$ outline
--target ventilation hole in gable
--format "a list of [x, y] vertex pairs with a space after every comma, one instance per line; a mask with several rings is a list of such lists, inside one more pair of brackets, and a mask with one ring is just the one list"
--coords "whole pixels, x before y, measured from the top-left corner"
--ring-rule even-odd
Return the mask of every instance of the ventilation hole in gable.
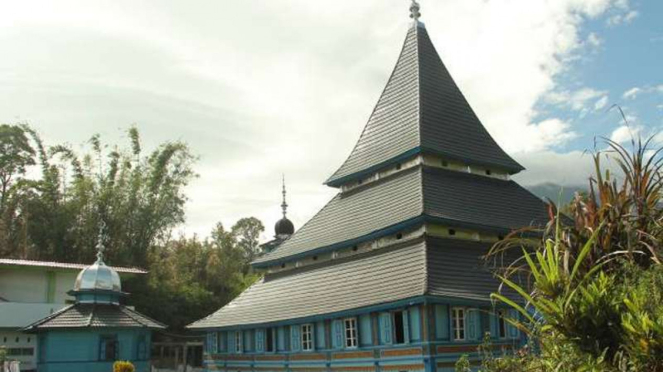
[[286, 266], [285, 262], [284, 264], [283, 262], [281, 265], [281, 268], [285, 268]]
[[456, 230], [454, 229], [450, 229], [449, 228], [448, 233], [450, 236], [454, 236], [456, 234]]
[[442, 160], [441, 164], [442, 164], [443, 167], [448, 167], [449, 164], [448, 163], [446, 160]]
[[359, 179], [361, 180], [358, 180], [357, 183], [358, 185], [362, 185], [363, 184], [363, 180]]
[[401, 170], [402, 166], [399, 162], [396, 166], [396, 170]]
[[489, 176], [493, 173], [492, 172], [490, 169], [486, 169], [488, 170], [485, 170], [485, 174]]
[[403, 236], [402, 233], [398, 233], [396, 236], [397, 241], [398, 240], [402, 239]]
[[353, 246], [352, 251], [354, 252], [358, 251], [358, 246]]
[[313, 256], [312, 259], [313, 261], [317, 261], [318, 260], [318, 256]]

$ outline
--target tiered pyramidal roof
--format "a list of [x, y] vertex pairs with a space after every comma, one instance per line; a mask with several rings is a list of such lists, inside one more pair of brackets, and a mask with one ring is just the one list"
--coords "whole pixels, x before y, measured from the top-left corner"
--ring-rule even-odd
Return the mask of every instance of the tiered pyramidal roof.
[[489, 294], [497, 290], [498, 284], [481, 258], [499, 237], [515, 229], [543, 224], [549, 220], [545, 203], [509, 178], [524, 169], [500, 148], [481, 123], [439, 57], [419, 16], [418, 7], [413, 3], [413, 22], [409, 30], [398, 62], [359, 140], [347, 160], [327, 181], [327, 185], [340, 188], [339, 193], [308, 222], [274, 250], [256, 260], [252, 266], [266, 270], [265, 277], [219, 311], [193, 324], [191, 328], [223, 328], [311, 318], [367, 309], [372, 306], [432, 296], [472, 301], [489, 301]]
[[512, 174], [525, 169], [500, 148], [483, 126], [449, 73], [434, 47], [423, 23], [415, 21], [408, 32], [400, 57], [385, 89], [353, 151], [345, 162], [326, 182], [329, 186], [337, 186], [416, 153], [430, 153], [465, 162], [471, 165], [495, 166]]

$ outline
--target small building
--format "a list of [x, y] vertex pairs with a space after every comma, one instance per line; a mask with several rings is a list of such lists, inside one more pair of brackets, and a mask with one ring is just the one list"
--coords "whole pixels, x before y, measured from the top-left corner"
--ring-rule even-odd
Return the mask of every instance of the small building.
[[[16, 259], [0, 259], [0, 346], [5, 347], [9, 358], [21, 362], [21, 371], [35, 371], [37, 367], [38, 346], [34, 335], [21, 332], [23, 328], [60, 310], [75, 302], [75, 298], [68, 293], [79, 272], [89, 265], [56, 262], [52, 262]], [[124, 279], [135, 275], [144, 275], [146, 271], [135, 268], [113, 267]]]
[[150, 358], [152, 331], [165, 328], [164, 325], [141, 314], [129, 307], [120, 304], [120, 298], [128, 294], [121, 291], [121, 280], [116, 270], [104, 264], [102, 254], [103, 248], [100, 243], [97, 262], [79, 272], [74, 284], [73, 290], [68, 292], [74, 299], [73, 303], [50, 315], [26, 327], [23, 331], [36, 336], [38, 345], [38, 372], [111, 372], [113, 363], [118, 360], [125, 360], [134, 363], [137, 372], [148, 372], [150, 368]]
[[477, 348], [487, 336], [498, 349], [510, 349], [522, 343], [521, 333], [504, 319], [518, 316], [510, 309], [493, 305], [489, 295], [498, 290], [499, 282], [482, 257], [507, 233], [528, 226], [543, 226], [548, 220], [546, 204], [510, 178], [525, 169], [498, 146], [472, 109], [439, 56], [420, 17], [419, 6], [414, 0], [410, 9], [413, 21], [407, 32], [402, 50], [391, 76], [353, 151], [341, 166], [325, 183], [339, 190], [336, 196], [302, 227], [272, 251], [253, 261], [253, 268], [262, 271], [265, 276], [224, 307], [188, 327], [206, 332], [206, 370], [214, 371], [417, 372], [451, 372], [460, 355], [468, 353], [475, 362], [479, 359]]

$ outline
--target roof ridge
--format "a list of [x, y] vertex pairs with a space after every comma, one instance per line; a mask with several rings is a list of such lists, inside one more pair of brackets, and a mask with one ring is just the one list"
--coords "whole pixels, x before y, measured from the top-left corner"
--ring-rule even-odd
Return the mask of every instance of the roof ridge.
[[147, 327], [150, 327], [142, 321], [136, 318], [136, 315], [140, 315], [143, 318], [155, 323], [156, 324], [163, 327], [164, 328], [166, 328], [166, 325], [150, 317], [136, 311], [126, 306], [122, 305], [117, 305], [121, 311], [131, 318], [135, 321]]

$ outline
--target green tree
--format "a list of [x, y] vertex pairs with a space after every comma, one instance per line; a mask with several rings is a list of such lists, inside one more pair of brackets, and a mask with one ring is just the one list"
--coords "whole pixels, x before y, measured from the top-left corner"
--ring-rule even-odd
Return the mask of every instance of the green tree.
[[236, 237], [238, 245], [243, 252], [246, 260], [249, 262], [253, 261], [260, 252], [259, 242], [260, 234], [265, 231], [265, 228], [261, 221], [254, 217], [240, 219], [232, 228], [232, 234]]
[[35, 152], [30, 144], [28, 136], [26, 134], [26, 126], [22, 125], [14, 125], [2, 124], [0, 127], [0, 212], [4, 210], [9, 190], [16, 178], [25, 174], [28, 166], [35, 164]]

